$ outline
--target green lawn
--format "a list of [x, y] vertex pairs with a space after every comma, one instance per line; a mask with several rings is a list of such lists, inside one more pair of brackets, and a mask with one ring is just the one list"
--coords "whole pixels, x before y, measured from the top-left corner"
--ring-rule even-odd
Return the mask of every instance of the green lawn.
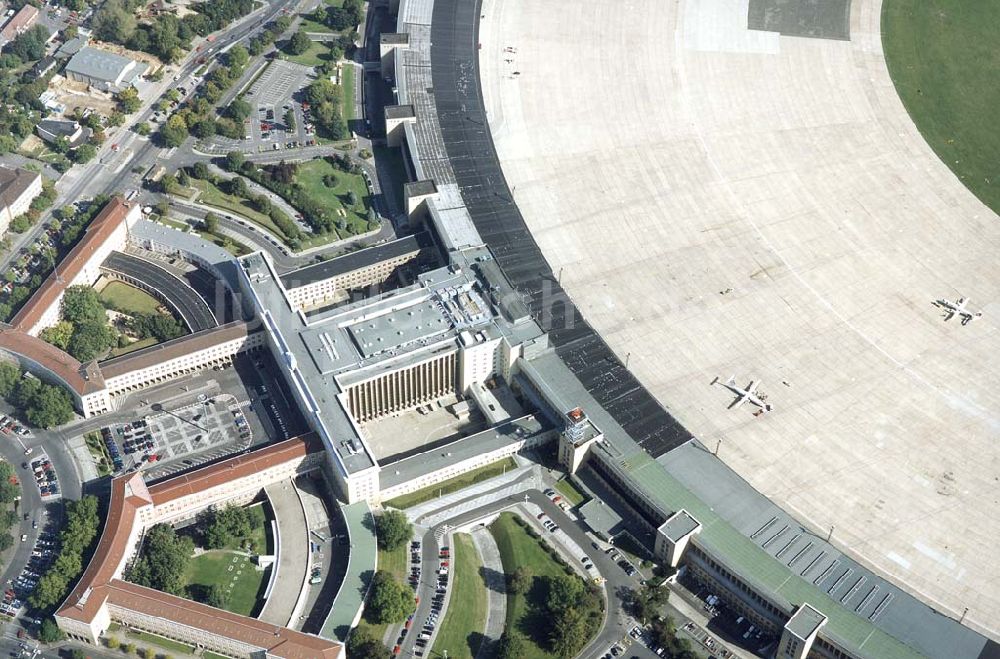
[[552, 659], [556, 656], [543, 649], [548, 630], [548, 620], [536, 612], [545, 595], [544, 577], [553, 577], [565, 575], [564, 569], [543, 547], [540, 540], [532, 537], [517, 523], [512, 513], [503, 513], [489, 528], [497, 543], [505, 573], [510, 574], [519, 566], [524, 566], [531, 571], [534, 583], [526, 594], [508, 593], [506, 617], [506, 628], [520, 630], [530, 642], [523, 659]]
[[997, 72], [1000, 68], [1000, 49], [997, 35], [1000, 30], [1000, 2], [959, 0], [885, 0], [882, 6], [883, 46], [890, 73], [903, 103], [923, 136], [935, 152], [975, 195], [996, 212], [1000, 213], [1000, 136], [996, 119], [1000, 110], [1000, 85], [997, 81]]
[[[405, 583], [408, 572], [409, 541], [392, 552], [378, 549], [377, 569], [389, 571], [400, 581]], [[374, 625], [362, 619], [356, 628], [369, 631], [374, 638], [381, 640], [389, 625], [385, 624]], [[397, 623], [394, 627], [400, 627]]]
[[573, 507], [577, 506], [584, 502], [586, 498], [583, 493], [578, 490], [569, 480], [564, 478], [556, 483], [555, 488], [569, 503]]
[[101, 301], [107, 305], [111, 305], [116, 309], [126, 314], [133, 315], [138, 313], [147, 314], [158, 313], [163, 304], [151, 295], [140, 289], [120, 281], [111, 281], [102, 290], [99, 295]]
[[341, 66], [342, 77], [341, 84], [343, 117], [346, 122], [356, 118], [355, 107], [355, 67], [353, 63], [346, 61]]
[[249, 247], [232, 239], [228, 236], [224, 236], [200, 230], [195, 232], [202, 238], [224, 249], [233, 255], [239, 257], [250, 253], [251, 251]]
[[[370, 201], [367, 188], [361, 175], [347, 173], [336, 168], [325, 159], [320, 158], [311, 161], [300, 163], [295, 176], [295, 183], [301, 186], [305, 194], [340, 217], [341, 208], [346, 213], [344, 230], [336, 232], [342, 238], [363, 233], [368, 230], [368, 205]], [[323, 180], [328, 174], [336, 177], [336, 185], [332, 188], [327, 187]], [[354, 191], [356, 203], [349, 206], [347, 199], [347, 191]], [[319, 238], [303, 241], [304, 247], [320, 244]], [[335, 237], [328, 237], [325, 242], [335, 239]]]
[[100, 432], [94, 431], [84, 435], [85, 443], [94, 459], [97, 468], [99, 476], [109, 475], [113, 470], [113, 463], [111, 459], [110, 454], [101, 436]]
[[144, 632], [128, 632], [125, 636], [138, 641], [148, 643], [169, 651], [182, 653], [185, 655], [192, 655], [195, 649], [194, 646], [182, 643], [156, 635]]
[[389, 571], [399, 580], [405, 582], [409, 571], [409, 541], [393, 551], [378, 550], [378, 569]]
[[384, 506], [400, 509], [404, 509], [470, 486], [474, 484], [503, 474], [507, 470], [516, 468], [516, 461], [510, 457], [487, 465], [409, 494], [384, 502]]
[[454, 537], [452, 569], [452, 591], [449, 605], [430, 656], [443, 656], [446, 651], [449, 658], [462, 659], [474, 659], [482, 642], [482, 633], [485, 628], [488, 603], [486, 586], [480, 569], [482, 565], [470, 535], [457, 533]]
[[259, 571], [247, 556], [226, 550], [207, 552], [191, 559], [184, 581], [189, 585], [195, 585], [207, 588], [216, 583], [221, 584], [227, 592], [228, 600], [225, 609], [234, 613], [249, 616], [254, 612], [267, 575], [265, 571]]
[[[330, 45], [325, 42], [313, 41], [305, 52], [297, 55], [293, 55], [285, 51], [282, 51], [281, 58], [306, 66], [313, 67], [317, 67], [327, 62], [331, 61]], [[316, 24], [311, 21], [307, 22]]]
[[181, 231], [186, 232], [190, 231], [191, 227], [186, 223], [171, 219], [167, 217], [155, 215], [150, 217], [157, 222]]
[[299, 26], [300, 29], [308, 33], [319, 33], [330, 34], [334, 33], [334, 30], [324, 24], [318, 22], [312, 18], [313, 14], [302, 14], [302, 20]]
[[198, 203], [230, 212], [243, 217], [257, 224], [277, 237], [283, 239], [284, 235], [270, 217], [258, 211], [251, 205], [250, 201], [224, 192], [211, 182], [192, 178], [190, 183], [201, 192], [197, 199]]

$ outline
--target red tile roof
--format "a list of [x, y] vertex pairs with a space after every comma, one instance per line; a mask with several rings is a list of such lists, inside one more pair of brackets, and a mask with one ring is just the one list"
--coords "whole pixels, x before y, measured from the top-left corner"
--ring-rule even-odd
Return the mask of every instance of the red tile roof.
[[105, 385], [104, 379], [95, 362], [82, 364], [67, 353], [48, 343], [23, 331], [0, 326], [0, 349], [25, 358], [38, 364], [58, 377], [80, 396], [104, 389]]
[[285, 462], [322, 450], [322, 445], [317, 435], [311, 432], [302, 436], [276, 443], [254, 451], [160, 482], [149, 487], [149, 492], [155, 505], [161, 505], [187, 495], [206, 490], [226, 482], [256, 473]]
[[280, 442], [156, 484], [147, 488], [139, 473], [113, 479], [110, 504], [101, 538], [90, 562], [77, 585], [58, 611], [57, 616], [90, 623], [105, 602], [134, 611], [148, 614], [266, 649], [270, 655], [287, 659], [334, 659], [340, 656], [341, 647], [338, 643], [211, 607], [114, 578], [115, 573], [127, 557], [130, 535], [137, 521], [137, 510], [147, 504], [160, 505], [182, 496], [200, 491], [322, 449], [322, 445], [314, 433]]
[[39, 288], [12, 319], [11, 324], [17, 329], [28, 331], [39, 322], [44, 314], [56, 301], [69, 284], [82, 270], [87, 261], [107, 240], [114, 231], [122, 225], [133, 206], [119, 197], [113, 197], [93, 220], [87, 229], [84, 236], [57, 266]]
[[26, 4], [13, 16], [0, 32], [0, 36], [7, 40], [12, 40], [22, 32], [32, 25], [38, 17], [39, 10], [30, 4]]
[[222, 637], [238, 640], [253, 646], [266, 649], [267, 655], [289, 659], [335, 659], [341, 655], [341, 647], [338, 643], [249, 617], [236, 614], [155, 590], [115, 579], [106, 586], [108, 603], [136, 612], [168, 620], [177, 624], [207, 631]]

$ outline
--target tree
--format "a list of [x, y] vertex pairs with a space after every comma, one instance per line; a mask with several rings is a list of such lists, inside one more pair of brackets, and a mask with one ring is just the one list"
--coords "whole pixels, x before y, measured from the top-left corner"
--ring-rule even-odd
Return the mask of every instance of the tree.
[[226, 154], [224, 162], [224, 166], [226, 170], [234, 173], [240, 171], [246, 161], [245, 155], [239, 151], [231, 151]]
[[143, 313], [137, 313], [132, 318], [130, 324], [132, 330], [142, 338], [154, 337], [160, 342], [168, 341], [183, 335], [185, 330], [174, 317], [166, 314], [156, 313], [147, 314]]
[[129, 579], [135, 583], [176, 595], [182, 595], [184, 591], [183, 575], [194, 549], [193, 544], [190, 538], [178, 536], [172, 526], [165, 524], [156, 524], [148, 531], [141, 556], [133, 565]]
[[287, 131], [294, 131], [296, 127], [295, 113], [293, 109], [289, 108], [284, 115], [284, 123]]
[[138, 110], [141, 106], [141, 100], [135, 87], [130, 86], [117, 94], [115, 98], [119, 106], [124, 113], [130, 114]]
[[497, 652], [497, 659], [519, 659], [528, 653], [528, 647], [526, 639], [521, 633], [515, 630], [511, 630], [503, 633], [499, 641]]
[[5, 47], [5, 52], [15, 56], [25, 63], [37, 61], [45, 55], [45, 50], [49, 35], [48, 29], [41, 25], [36, 25], [19, 35]]
[[136, 648], [134, 644], [130, 642], [125, 642], [121, 647], [122, 651], [127, 655], [131, 655], [135, 653]]
[[108, 649], [114, 650], [120, 648], [120, 642], [118, 638], [113, 636], [109, 636], [105, 638], [105, 644]]
[[239, 197], [246, 197], [248, 190], [245, 180], [240, 176], [235, 176], [228, 182], [228, 192], [233, 195]]
[[0, 551], [4, 551], [8, 549], [14, 545], [14, 539], [12, 535], [8, 532], [3, 532], [0, 536]]
[[146, 122], [140, 122], [134, 126], [134, 130], [138, 135], [143, 136], [147, 136], [151, 133], [151, 129], [150, 125]]
[[44, 329], [40, 332], [39, 337], [43, 340], [63, 350], [67, 349], [73, 330], [73, 324], [67, 321], [61, 321], [55, 325]]
[[64, 635], [52, 617], [47, 617], [42, 620], [39, 632], [39, 640], [45, 643], [52, 643], [57, 642], [63, 639]]
[[160, 129], [160, 135], [165, 146], [172, 148], [181, 145], [188, 136], [188, 128], [183, 118], [178, 113], [171, 115]]
[[108, 117], [107, 122], [109, 126], [116, 127], [121, 126], [125, 120], [125, 116], [122, 112], [118, 110], [114, 110]]
[[224, 609], [227, 603], [228, 599], [225, 589], [220, 584], [216, 583], [209, 587], [205, 600], [205, 604], [212, 607], [220, 609]]
[[11, 397], [11, 395], [21, 377], [21, 372], [16, 364], [6, 361], [0, 362], [0, 397], [7, 399]]
[[347, 654], [353, 659], [388, 659], [389, 655], [388, 649], [366, 629], [362, 628], [356, 628], [352, 630], [346, 644]]
[[206, 139], [216, 134], [216, 122], [209, 118], [205, 118], [196, 122], [191, 128], [191, 133], [196, 137], [200, 139]]
[[203, 521], [205, 543], [208, 548], [215, 549], [242, 544], [243, 541], [252, 535], [254, 528], [252, 515], [247, 508], [231, 504], [223, 508], [210, 510], [205, 515]]
[[290, 54], [295, 55], [299, 55], [305, 53], [311, 45], [311, 40], [306, 32], [300, 29], [291, 37], [286, 47], [286, 51]]
[[90, 161], [97, 155], [97, 149], [93, 144], [85, 143], [71, 150], [69, 154], [72, 161], [79, 164], [84, 164]]
[[368, 600], [365, 607], [365, 617], [374, 624], [401, 622], [411, 613], [415, 610], [414, 594], [410, 587], [398, 582], [390, 572], [383, 570], [378, 570], [374, 576], [372, 582]]
[[335, 98], [337, 94], [336, 88], [331, 81], [325, 78], [318, 78], [307, 87], [305, 91], [306, 100], [312, 105], [317, 105]]
[[226, 115], [237, 122], [242, 122], [248, 118], [252, 112], [252, 108], [249, 103], [241, 99], [237, 98], [230, 103], [226, 109]]
[[376, 517], [376, 528], [379, 547], [387, 551], [392, 551], [400, 547], [412, 538], [412, 527], [405, 514], [397, 510], [388, 510]]
[[120, 0], [107, 0], [94, 16], [92, 25], [95, 36], [99, 39], [116, 43], [124, 43], [131, 38], [136, 29], [136, 20], [132, 13], [124, 8]]
[[40, 389], [27, 408], [25, 414], [28, 422], [32, 425], [39, 428], [49, 428], [65, 424], [73, 418], [74, 412], [73, 405], [68, 393], [61, 387], [50, 385], [43, 385]]
[[82, 650], [75, 648], [71, 650], [70, 655], [71, 659], [88, 659], [86, 653]]
[[249, 54], [246, 48], [241, 44], [238, 43], [230, 48], [226, 56], [227, 65], [232, 68], [242, 69], [249, 61]]
[[528, 592], [533, 582], [533, 576], [530, 569], [523, 565], [517, 567], [513, 573], [508, 576], [508, 591], [515, 594], [524, 594]]
[[97, 293], [92, 287], [81, 285], [69, 286], [64, 293], [61, 310], [61, 314], [63, 319], [72, 323], [97, 322], [103, 323], [105, 318], [104, 308]]
[[215, 234], [218, 230], [219, 224], [219, 218], [214, 212], [207, 212], [203, 220], [204, 229], [206, 232]]
[[273, 208], [270, 199], [265, 195], [261, 194], [254, 197], [253, 202], [257, 210], [264, 214], [269, 214]]
[[207, 180], [210, 176], [210, 171], [206, 163], [199, 161], [193, 165], [191, 172], [192, 177], [202, 180]]
[[589, 636], [589, 623], [587, 618], [579, 609], [571, 608], [563, 611], [556, 617], [551, 628], [549, 640], [553, 651], [563, 657], [573, 657], [582, 649]]

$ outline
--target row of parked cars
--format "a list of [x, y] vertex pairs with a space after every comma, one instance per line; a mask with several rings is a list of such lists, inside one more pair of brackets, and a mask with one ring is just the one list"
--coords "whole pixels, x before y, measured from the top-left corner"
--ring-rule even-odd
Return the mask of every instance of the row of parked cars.
[[448, 585], [450, 566], [450, 547], [442, 546], [439, 550], [439, 567], [437, 571], [437, 582], [431, 604], [431, 612], [428, 616], [415, 643], [414, 655], [421, 658], [429, 651], [428, 644], [441, 615]]
[[[57, 475], [47, 455], [43, 454], [31, 462], [30, 468], [41, 495], [43, 497], [49, 497], [58, 495], [60, 490]], [[28, 469], [28, 463], [22, 463], [22, 468]]]
[[[46, 531], [41, 534], [37, 540], [28, 563], [11, 585], [5, 590], [3, 599], [0, 603], [0, 613], [12, 617], [16, 617], [24, 605], [24, 601], [36, 588], [41, 575], [45, 573], [54, 559], [57, 540], [56, 534]], [[26, 535], [22, 535], [22, 541], [26, 541]]]
[[23, 426], [14, 419], [6, 415], [0, 415], [0, 433], [9, 434], [13, 432], [23, 437], [29, 436], [30, 432], [27, 428]]
[[117, 445], [113, 437], [110, 427], [102, 427], [101, 432], [102, 440], [106, 447], [111, 458], [115, 472], [121, 471], [124, 467], [124, 463]]

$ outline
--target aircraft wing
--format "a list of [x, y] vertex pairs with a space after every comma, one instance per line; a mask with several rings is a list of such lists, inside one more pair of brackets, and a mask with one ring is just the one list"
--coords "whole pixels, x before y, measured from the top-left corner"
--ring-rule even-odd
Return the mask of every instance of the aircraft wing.
[[737, 399], [733, 401], [727, 409], [734, 409], [739, 407], [745, 403], [749, 399], [745, 396], [741, 395], [737, 397]]

